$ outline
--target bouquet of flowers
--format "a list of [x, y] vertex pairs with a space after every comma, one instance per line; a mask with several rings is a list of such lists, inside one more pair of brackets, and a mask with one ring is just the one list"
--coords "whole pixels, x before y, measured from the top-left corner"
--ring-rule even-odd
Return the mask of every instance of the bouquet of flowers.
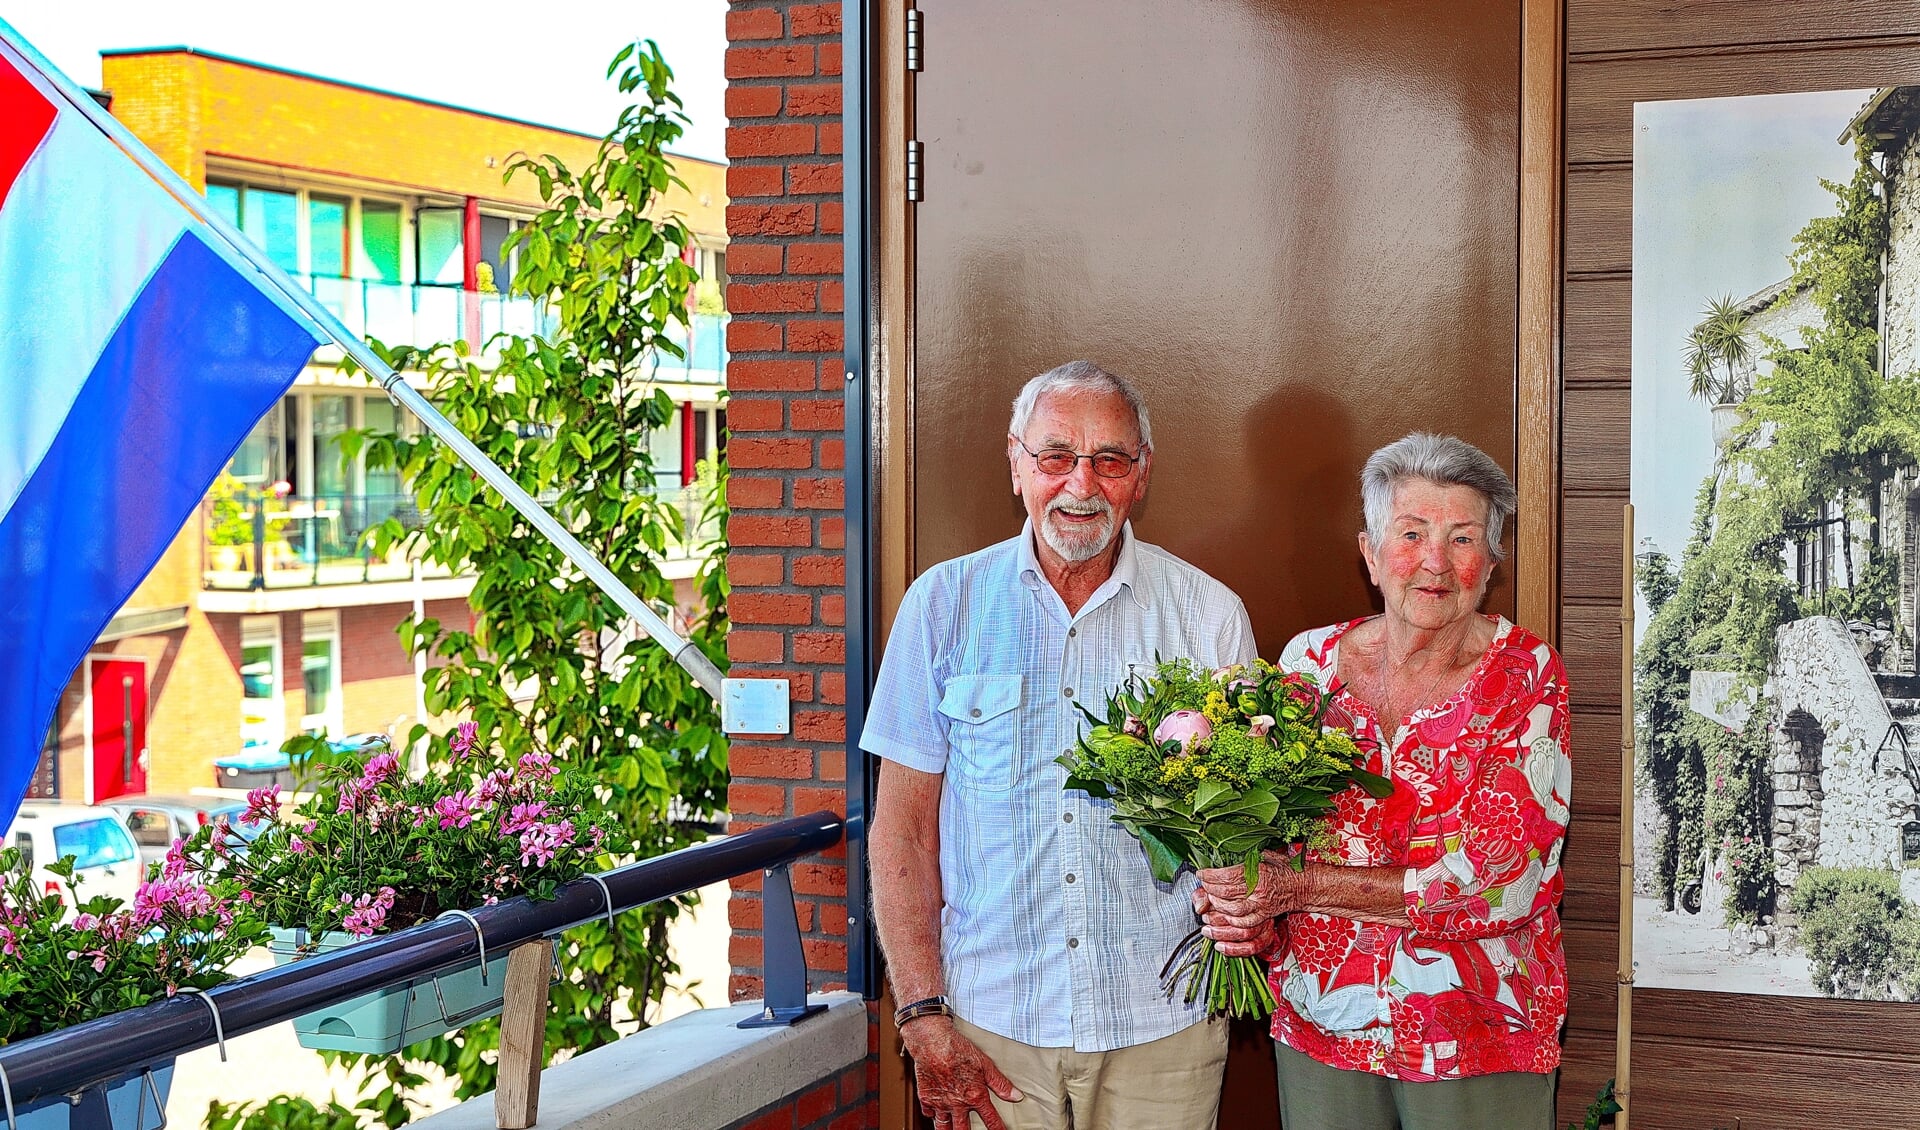
[[225, 968], [259, 942], [266, 931], [242, 913], [249, 897], [239, 884], [223, 876], [190, 877], [176, 851], [139, 888], [131, 907], [108, 895], [81, 899], [74, 873], [72, 855], [46, 866], [65, 884], [65, 895], [40, 890], [16, 848], [0, 850], [0, 1004], [0, 1045], [45, 1033], [191, 989], [205, 990], [227, 979]]
[[236, 879], [250, 892], [255, 914], [276, 927], [306, 930], [316, 938], [331, 930], [363, 937], [424, 922], [449, 909], [469, 909], [519, 895], [545, 899], [624, 846], [588, 816], [595, 806], [594, 784], [583, 775], [557, 767], [549, 754], [529, 751], [512, 760], [487, 752], [469, 721], [448, 737], [444, 760], [419, 777], [408, 774], [382, 742], [318, 768], [318, 789], [283, 821], [278, 785], [251, 791], [243, 821], [264, 823], [264, 829], [243, 849], [225, 828], [210, 824], [183, 845], [189, 869]]
[[[1350, 721], [1309, 676], [1282, 671], [1263, 660], [1210, 671], [1183, 659], [1157, 663], [1152, 677], [1135, 676], [1108, 697], [1105, 719], [1083, 709], [1092, 725], [1073, 752], [1058, 760], [1069, 773], [1065, 786], [1113, 802], [1112, 819], [1141, 841], [1156, 880], [1170, 883], [1182, 868], [1246, 867], [1249, 890], [1255, 885], [1262, 851], [1312, 843], [1322, 832], [1334, 795], [1356, 784], [1377, 798], [1392, 792], [1390, 782], [1357, 766], [1362, 757], [1347, 730]], [[1222, 956], [1198, 928], [1180, 944], [1161, 972], [1168, 994], [1183, 990], [1185, 1001], [1204, 1000], [1211, 1015], [1266, 1016], [1275, 1004], [1259, 959]]]

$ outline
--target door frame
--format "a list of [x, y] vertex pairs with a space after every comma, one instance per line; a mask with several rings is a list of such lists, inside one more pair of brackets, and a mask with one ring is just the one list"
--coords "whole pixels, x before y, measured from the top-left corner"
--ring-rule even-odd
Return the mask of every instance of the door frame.
[[[134, 663], [140, 665], [142, 686], [147, 693], [143, 698], [145, 716], [142, 727], [142, 736], [146, 734], [152, 715], [151, 687], [148, 677], [148, 661], [145, 656], [90, 652], [84, 658], [82, 666], [83, 775], [85, 804], [91, 805], [97, 802], [97, 783], [95, 777], [95, 736], [93, 718], [93, 676], [95, 663], [116, 662]], [[143, 778], [150, 774], [150, 765], [142, 765]], [[141, 791], [151, 791], [149, 786]], [[142, 753], [149, 747], [143, 746]]]
[[[851, 0], [843, 8], [845, 52], [845, 364], [847, 380], [847, 744], [848, 784], [849, 829], [864, 828], [871, 800], [871, 767], [857, 743], [884, 638], [912, 578], [913, 547], [914, 211], [906, 196], [907, 156], [914, 118], [913, 85], [907, 66], [907, 14], [917, 0]], [[1557, 648], [1560, 640], [1560, 513], [1565, 56], [1565, 0], [1519, 0], [1518, 213], [1514, 478], [1519, 497], [1511, 567], [1518, 620]], [[891, 1130], [913, 1126], [911, 1089], [877, 952], [869, 946], [868, 996], [879, 999], [880, 1125]], [[849, 859], [849, 906], [864, 906], [865, 876], [853, 877], [864, 853]], [[850, 984], [863, 987], [850, 967]]]

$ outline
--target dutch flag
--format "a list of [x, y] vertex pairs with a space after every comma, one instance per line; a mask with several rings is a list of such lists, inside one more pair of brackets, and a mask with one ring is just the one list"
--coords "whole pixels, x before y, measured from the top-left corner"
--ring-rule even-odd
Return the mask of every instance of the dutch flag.
[[57, 82], [0, 38], [0, 692], [0, 828], [7, 827], [28, 785], [59, 696], [88, 648], [165, 550], [256, 421], [277, 402], [325, 334], [259, 272], [145, 171], [62, 92], [73, 85]]

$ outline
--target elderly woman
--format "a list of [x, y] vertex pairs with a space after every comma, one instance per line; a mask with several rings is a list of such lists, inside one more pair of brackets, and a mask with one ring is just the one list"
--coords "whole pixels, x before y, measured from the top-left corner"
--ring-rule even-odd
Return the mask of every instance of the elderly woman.
[[1478, 614], [1517, 495], [1508, 478], [1487, 454], [1454, 437], [1414, 433], [1373, 453], [1361, 474], [1366, 527], [1358, 545], [1386, 607], [1384, 614], [1306, 631], [1289, 642], [1280, 666], [1314, 675], [1350, 716], [1367, 768], [1394, 781], [1394, 793], [1377, 801], [1356, 788], [1341, 795], [1331, 818], [1334, 843], [1308, 853], [1303, 868], [1270, 854], [1249, 894], [1239, 867], [1202, 871], [1195, 904], [1223, 953], [1267, 956], [1277, 1005], [1272, 1024], [1284, 1126], [1289, 1130], [1549, 1129], [1567, 993], [1560, 919], [1562, 843], [1569, 815], [1568, 704], [1562, 661], [1542, 639], [1500, 617]]

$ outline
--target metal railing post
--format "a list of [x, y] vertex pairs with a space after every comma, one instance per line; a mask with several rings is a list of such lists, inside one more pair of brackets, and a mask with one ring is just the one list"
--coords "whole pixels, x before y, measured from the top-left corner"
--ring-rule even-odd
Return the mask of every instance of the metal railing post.
[[807, 1002], [808, 972], [801, 941], [788, 864], [784, 863], [763, 871], [762, 910], [764, 1005], [762, 1012], [739, 1022], [739, 1028], [788, 1026], [825, 1009], [825, 1005]]
[[266, 504], [267, 496], [265, 492], [254, 492], [252, 511], [253, 537], [253, 576], [248, 589], [255, 591], [264, 590], [266, 586], [266, 541], [267, 525]]

